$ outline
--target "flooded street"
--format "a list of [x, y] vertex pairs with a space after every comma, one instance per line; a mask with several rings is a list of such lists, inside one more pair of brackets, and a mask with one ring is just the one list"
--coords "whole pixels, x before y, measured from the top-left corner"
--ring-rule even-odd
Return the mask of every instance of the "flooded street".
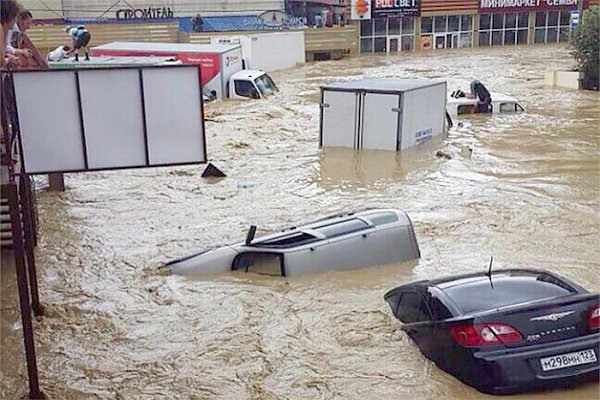
[[[519, 47], [426, 52], [392, 57], [369, 56], [312, 64], [271, 74], [281, 91], [275, 98], [264, 101], [228, 101], [205, 105], [208, 158], [229, 176], [219, 181], [200, 178], [205, 166], [199, 166], [66, 175], [66, 193], [47, 192], [43, 177], [37, 177], [40, 232], [37, 260], [41, 299], [47, 309], [47, 316], [34, 323], [41, 388], [52, 399], [123, 399], [160, 397], [178, 399], [491, 399], [443, 372], [425, 358], [403, 332], [382, 298], [386, 291], [405, 282], [485, 269], [493, 255], [495, 268], [522, 267], [545, 268], [565, 276], [596, 292], [600, 290], [600, 224], [599, 93], [544, 87], [545, 69], [571, 69], [573, 62], [566, 47]], [[369, 206], [383, 206], [404, 209], [413, 220], [422, 255], [419, 262], [311, 275], [292, 279], [276, 278], [239, 272], [196, 279], [166, 275], [158, 270], [166, 261], [204, 248], [242, 239], [251, 223], [258, 226], [258, 235], [335, 213]], [[459, 117], [448, 135], [402, 153], [318, 148], [320, 84], [357, 77], [435, 78], [448, 80], [448, 89], [467, 89], [471, 79], [480, 79], [491, 91], [506, 92], [518, 97], [526, 110], [525, 114]], [[22, 359], [22, 339], [10, 339], [8, 332], [19, 328], [18, 315], [5, 295], [15, 286], [13, 277], [2, 270], [2, 368], [0, 398], [12, 399], [25, 392], [26, 374]], [[572, 389], [511, 397], [515, 399], [596, 399], [600, 393], [598, 383]], [[453, 156], [451, 160], [435, 157], [439, 149]], [[464, 157], [461, 149], [473, 148], [472, 158]]]

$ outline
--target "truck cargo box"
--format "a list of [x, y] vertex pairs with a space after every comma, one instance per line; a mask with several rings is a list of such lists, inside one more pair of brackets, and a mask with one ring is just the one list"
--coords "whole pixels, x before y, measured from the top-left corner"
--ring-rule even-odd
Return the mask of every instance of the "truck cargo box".
[[230, 76], [236, 72], [242, 70], [242, 51], [240, 45], [210, 44], [170, 43], [137, 42], [114, 42], [91, 48], [92, 56], [174, 56], [184, 64], [198, 64], [201, 74], [201, 84], [205, 95], [213, 92], [216, 98], [227, 97], [228, 90], [227, 85]]
[[445, 132], [446, 114], [446, 81], [393, 79], [385, 79], [365, 79], [336, 83], [321, 87], [320, 136], [320, 147], [347, 147], [354, 148], [399, 151], [423, 142]]
[[304, 31], [295, 32], [280, 32], [240, 35], [225, 35], [211, 36], [211, 44], [238, 44], [242, 46], [242, 54], [244, 62], [244, 69], [250, 69], [261, 70], [268, 72], [294, 67], [305, 62], [305, 50]]

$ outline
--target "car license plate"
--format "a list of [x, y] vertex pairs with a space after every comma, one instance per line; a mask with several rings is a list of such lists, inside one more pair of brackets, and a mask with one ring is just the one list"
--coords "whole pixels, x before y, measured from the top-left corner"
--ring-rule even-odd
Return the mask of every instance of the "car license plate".
[[596, 354], [593, 349], [586, 350], [548, 357], [540, 359], [541, 366], [543, 371], [547, 371], [585, 364], [597, 362]]

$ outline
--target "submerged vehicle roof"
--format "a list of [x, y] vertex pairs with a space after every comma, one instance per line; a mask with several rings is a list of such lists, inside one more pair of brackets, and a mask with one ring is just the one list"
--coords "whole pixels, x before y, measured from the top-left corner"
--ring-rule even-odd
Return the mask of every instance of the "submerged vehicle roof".
[[366, 210], [336, 214], [302, 225], [289, 227], [280, 231], [260, 237], [255, 237], [256, 226], [250, 226], [245, 241], [224, 245], [174, 260], [166, 264], [172, 273], [184, 274], [200, 272], [222, 272], [244, 268], [248, 272], [260, 271], [274, 275], [291, 276], [314, 271], [358, 268], [366, 266], [387, 264], [412, 260], [421, 257], [412, 223], [406, 213], [395, 209], [366, 209]]
[[257, 78], [266, 74], [266, 72], [262, 70], [241, 70], [231, 75], [230, 79], [246, 79], [253, 80]]
[[[491, 92], [490, 94], [493, 102], [513, 102], [517, 103], [519, 102], [517, 98], [507, 94], [495, 92]], [[476, 100], [475, 98], [461, 97], [457, 98], [452, 96], [448, 94], [447, 102], [450, 103], [462, 105], [462, 104], [467, 105], [473, 104]]]
[[398, 292], [411, 287], [430, 288], [436, 289], [434, 293], [439, 293], [451, 301], [456, 308], [465, 314], [499, 308], [512, 305], [547, 299], [552, 299], [582, 293], [588, 293], [585, 289], [574, 283], [543, 270], [527, 269], [508, 269], [492, 271], [490, 275], [485, 271], [474, 273], [445, 277], [433, 280], [423, 280], [400, 286], [389, 291], [384, 297], [388, 298]]
[[[403, 212], [393, 209], [367, 209], [360, 211], [337, 214], [320, 219], [297, 227], [293, 226], [272, 234], [266, 235], [251, 244], [254, 245], [269, 241], [275, 238], [281, 237], [288, 233], [296, 231], [308, 233], [320, 239], [326, 239], [331, 237], [349, 233], [371, 226], [377, 226], [392, 223], [409, 226], [411, 222], [408, 216]], [[357, 220], [362, 221], [361, 226], [351, 224], [353, 220]], [[346, 224], [340, 224], [343, 222], [349, 222]]]
[[94, 49], [103, 50], [118, 50], [141, 51], [149, 51], [170, 52], [174, 51], [178, 52], [205, 53], [225, 53], [236, 48], [241, 48], [241, 44], [223, 44], [219, 43], [215, 44], [178, 43], [140, 42], [116, 41], [92, 47], [92, 52]]

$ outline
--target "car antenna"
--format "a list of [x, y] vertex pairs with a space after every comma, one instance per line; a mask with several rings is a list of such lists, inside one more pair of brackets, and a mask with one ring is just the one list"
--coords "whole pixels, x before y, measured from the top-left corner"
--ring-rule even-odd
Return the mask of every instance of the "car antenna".
[[493, 260], [493, 256], [491, 256], [490, 262], [488, 270], [487, 275], [490, 281], [490, 284], [493, 291], [492, 273]]

